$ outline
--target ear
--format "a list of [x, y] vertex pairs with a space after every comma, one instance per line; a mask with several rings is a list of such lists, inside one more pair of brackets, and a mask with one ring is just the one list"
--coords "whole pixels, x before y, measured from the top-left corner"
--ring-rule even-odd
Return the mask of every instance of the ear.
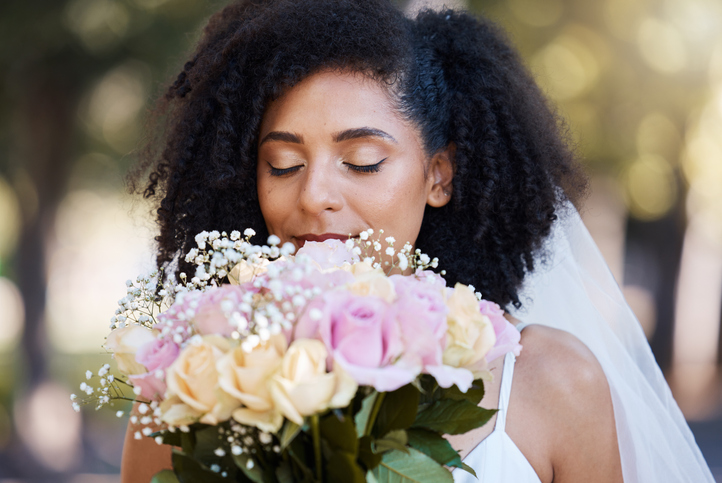
[[453, 189], [454, 161], [456, 147], [452, 142], [447, 148], [434, 154], [430, 162], [428, 178], [429, 190], [427, 198], [427, 204], [437, 208], [445, 206], [450, 201]]

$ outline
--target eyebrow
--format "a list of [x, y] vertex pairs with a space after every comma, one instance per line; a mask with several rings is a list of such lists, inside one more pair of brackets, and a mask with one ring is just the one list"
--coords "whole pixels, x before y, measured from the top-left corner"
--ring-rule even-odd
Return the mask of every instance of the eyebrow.
[[303, 137], [294, 133], [282, 131], [271, 131], [260, 141], [259, 146], [263, 144], [268, 141], [277, 141], [289, 143], [299, 144], [303, 144]]
[[396, 139], [388, 133], [378, 129], [367, 127], [362, 127], [360, 128], [349, 129], [332, 135], [334, 142], [340, 142], [348, 140], [370, 137], [378, 137], [392, 141], [393, 143], [397, 143]]
[[[382, 130], [368, 127], [362, 127], [345, 130], [332, 135], [333, 141], [337, 143], [349, 140], [371, 137], [376, 137], [389, 140], [396, 144], [398, 142], [394, 137]], [[301, 135], [290, 132], [282, 131], [271, 131], [260, 141], [259, 146], [269, 141], [276, 141], [297, 144], [305, 144]]]

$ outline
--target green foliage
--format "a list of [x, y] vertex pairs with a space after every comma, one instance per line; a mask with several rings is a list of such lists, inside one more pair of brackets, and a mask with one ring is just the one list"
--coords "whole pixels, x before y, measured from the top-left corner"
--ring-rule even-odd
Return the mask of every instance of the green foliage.
[[405, 430], [394, 430], [389, 432], [382, 438], [376, 440], [374, 444], [374, 451], [377, 453], [382, 453], [391, 450], [396, 450], [404, 452], [408, 452], [407, 446], [408, 440], [407, 434]]
[[246, 478], [254, 483], [270, 483], [273, 481], [264, 475], [263, 469], [256, 465], [251, 456], [245, 453], [240, 455], [234, 455], [233, 458], [237, 468], [240, 469], [243, 474]]
[[382, 455], [375, 452], [372, 448], [372, 438], [369, 436], [364, 436], [359, 439], [359, 447], [358, 460], [369, 470], [376, 468], [381, 461]]
[[386, 435], [389, 431], [409, 428], [414, 422], [419, 402], [419, 390], [411, 384], [409, 384], [393, 392], [387, 393], [382, 403], [376, 420], [371, 433], [377, 438]]
[[361, 409], [355, 414], [355, 423], [357, 435], [360, 438], [365, 435], [365, 431], [368, 424], [368, 420], [376, 400], [379, 396], [378, 392], [374, 391], [363, 399], [361, 405]]
[[290, 420], [286, 420], [283, 427], [281, 432], [280, 443], [281, 448], [284, 449], [290, 444], [303, 428]]
[[172, 432], [165, 430], [163, 431], [158, 431], [150, 435], [150, 437], [155, 438], [161, 436], [163, 444], [179, 447], [182, 445], [182, 432]]
[[150, 483], [179, 483], [178, 479], [174, 472], [170, 470], [162, 470], [162, 471], [153, 476]]
[[217, 473], [213, 472], [207, 467], [193, 458], [177, 450], [173, 450], [172, 461], [175, 474], [176, 474], [180, 483], [195, 483], [199, 482], [210, 483], [225, 483], [225, 479]]
[[449, 434], [462, 434], [482, 426], [495, 414], [496, 410], [490, 410], [482, 408], [467, 400], [441, 400], [432, 403], [426, 408], [419, 413], [412, 427], [428, 429], [442, 433]]
[[407, 431], [409, 446], [414, 448], [430, 457], [440, 464], [447, 466], [461, 467], [462, 464], [461, 459], [457, 451], [453, 449], [449, 442], [438, 433], [424, 429], [411, 429]]
[[477, 406], [483, 398], [485, 393], [483, 382], [481, 379], [475, 381], [470, 389], [465, 393], [460, 391], [458, 387], [454, 385], [449, 388], [442, 388], [439, 390], [441, 398], [456, 400], [466, 400]]
[[452, 474], [435, 461], [424, 454], [412, 448], [410, 448], [408, 453], [397, 451], [392, 451], [385, 454], [377, 468], [373, 470], [374, 477], [378, 483], [432, 483], [453, 482]]

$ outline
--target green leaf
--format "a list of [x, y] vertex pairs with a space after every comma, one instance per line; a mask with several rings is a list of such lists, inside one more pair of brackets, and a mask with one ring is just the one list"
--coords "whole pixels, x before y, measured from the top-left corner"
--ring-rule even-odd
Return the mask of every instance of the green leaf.
[[375, 437], [381, 437], [385, 435], [390, 431], [400, 429], [405, 429], [411, 426], [416, 418], [419, 401], [419, 390], [411, 384], [409, 384], [397, 390], [386, 394], [377, 417], [372, 433]]
[[375, 440], [373, 447], [375, 453], [381, 453], [390, 450], [398, 450], [404, 452], [408, 452], [408, 448], [406, 446], [408, 440], [406, 431], [402, 430], [395, 430], [388, 433], [383, 438]]
[[413, 425], [414, 428], [426, 428], [444, 434], [462, 434], [482, 426], [496, 413], [496, 410], [491, 410], [482, 408], [466, 400], [442, 400], [430, 404], [427, 408], [419, 412]]
[[218, 474], [211, 471], [199, 462], [185, 454], [179, 451], [173, 450], [172, 461], [175, 474], [176, 474], [180, 483], [196, 483], [200, 481], [207, 483], [227, 483], [225, 479]]
[[195, 446], [192, 455], [195, 459], [207, 466], [219, 462], [219, 457], [213, 452], [218, 448], [224, 444], [218, 430], [218, 426], [208, 426], [195, 431]]
[[363, 436], [359, 441], [358, 456], [358, 460], [365, 466], [367, 470], [371, 470], [377, 467], [382, 458], [382, 454], [377, 454], [373, 451], [371, 444], [373, 439], [369, 436]]
[[[233, 455], [233, 459], [236, 465], [247, 478], [255, 483], [264, 483], [264, 477], [262, 469], [254, 459], [248, 453], [243, 453], [239, 455]], [[249, 461], [251, 461], [249, 469]]]
[[320, 430], [322, 438], [330, 445], [333, 450], [346, 452], [352, 454], [355, 459], [358, 449], [358, 441], [356, 429], [351, 418], [347, 417], [340, 419], [335, 413], [329, 413], [320, 423]]
[[420, 404], [423, 405], [433, 402], [439, 399], [439, 395], [440, 395], [438, 383], [436, 381], [432, 376], [426, 374], [422, 374], [419, 378], [419, 385], [421, 386], [420, 395]]
[[301, 430], [301, 426], [289, 420], [286, 420], [280, 436], [280, 445], [281, 449], [285, 449], [295, 438]]
[[192, 455], [194, 451], [195, 445], [195, 436], [194, 431], [184, 432], [180, 431], [180, 440], [181, 444], [180, 445], [182, 452], [188, 455]]
[[373, 474], [373, 472], [369, 471], [366, 474], [366, 483], [378, 483], [378, 482]]
[[162, 470], [162, 471], [154, 475], [149, 483], [180, 483], [177, 477], [173, 471], [169, 470]]
[[354, 418], [356, 427], [356, 433], [358, 438], [364, 437], [364, 432], [373, 406], [379, 393], [375, 391], [364, 398], [361, 405], [361, 408]]
[[461, 392], [458, 387], [454, 385], [449, 388], [442, 388], [440, 391], [440, 395], [442, 399], [463, 400], [467, 400], [475, 405], [479, 404], [483, 398], [485, 393], [484, 384], [483, 380], [479, 379], [473, 382], [472, 386], [468, 389], [466, 393]]
[[462, 462], [462, 464], [461, 469], [468, 472], [469, 473], [478, 479], [478, 478], [473, 468], [466, 464]]
[[361, 483], [365, 483], [365, 472], [361, 469], [357, 463], [355, 454], [340, 451], [333, 454], [329, 460], [325, 469], [328, 477], [326, 481], [336, 482]]
[[163, 444], [175, 446], [180, 447], [182, 443], [181, 442], [181, 433], [177, 431], [175, 432], [171, 432], [167, 430], [164, 430], [155, 432], [150, 435], [151, 438], [155, 438], [159, 436], [162, 438]]
[[303, 443], [298, 439], [296, 439], [288, 446], [287, 453], [291, 458], [292, 467], [295, 469], [298, 476], [295, 481], [302, 482], [310, 482], [315, 481], [314, 476], [308, 465], [306, 451], [308, 445]]
[[408, 437], [408, 444], [412, 447], [420, 451], [433, 459], [439, 464], [447, 466], [462, 467], [462, 461], [457, 451], [453, 449], [450, 443], [438, 433], [424, 429], [410, 429], [407, 431]]
[[276, 476], [278, 480], [278, 483], [294, 483], [293, 472], [290, 463], [287, 461], [283, 461], [280, 465], [276, 470]]
[[424, 454], [410, 447], [408, 454], [397, 451], [392, 451], [385, 454], [380, 464], [373, 471], [375, 477], [378, 483], [434, 483], [453, 482], [453, 478], [450, 472], [433, 460]]

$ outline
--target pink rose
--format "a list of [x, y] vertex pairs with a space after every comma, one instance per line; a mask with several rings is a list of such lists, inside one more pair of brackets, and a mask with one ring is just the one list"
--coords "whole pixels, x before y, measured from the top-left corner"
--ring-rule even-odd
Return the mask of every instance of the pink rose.
[[243, 286], [237, 285], [222, 285], [222, 286], [209, 289], [203, 293], [200, 297], [193, 322], [197, 332], [202, 335], [220, 335], [228, 338], [232, 333], [234, 329], [229, 320], [231, 314], [242, 302], [242, 298], [245, 292]]
[[140, 387], [140, 396], [150, 400], [160, 401], [164, 395], [167, 387], [163, 376], [159, 378], [157, 372], [163, 372], [161, 371], [157, 371], [138, 375], [127, 376], [134, 387]]
[[165, 328], [172, 334], [177, 334], [176, 329], [180, 327], [186, 328], [188, 325], [188, 321], [192, 320], [195, 314], [199, 299], [203, 293], [197, 291], [191, 291], [178, 293], [174, 303], [165, 311], [156, 316], [157, 323], [157, 327], [162, 333]]
[[394, 282], [399, 298], [396, 304], [406, 347], [405, 357], [417, 360], [423, 367], [423, 372], [431, 374], [440, 386], [446, 388], [456, 384], [464, 393], [473, 383], [473, 374], [467, 369], [443, 365], [443, 351], [446, 344], [447, 320], [448, 307], [446, 305], [441, 291], [444, 285], [433, 279], [419, 279], [414, 277], [395, 275], [390, 277]]
[[412, 381], [420, 372], [421, 367], [408, 363], [408, 359], [403, 358], [404, 347], [401, 329], [393, 306], [381, 298], [357, 296], [345, 291], [328, 292], [312, 301], [300, 319], [295, 329], [295, 339], [306, 338], [315, 338], [323, 341], [329, 352], [328, 368], [332, 368], [334, 360], [343, 367], [359, 385], [369, 385], [383, 392], [395, 390]]
[[330, 239], [323, 242], [312, 242], [308, 241], [297, 251], [296, 256], [305, 255], [317, 263], [322, 270], [330, 269], [335, 267], [339, 267], [345, 263], [352, 264], [360, 260], [359, 256], [355, 254], [347, 248], [344, 242], [336, 239]]
[[172, 364], [178, 356], [179, 350], [178, 344], [166, 339], [158, 339], [147, 343], [140, 347], [136, 353], [136, 361], [143, 365], [150, 372], [164, 369]]
[[436, 273], [430, 270], [417, 269], [415, 273], [415, 278], [418, 280], [435, 285], [440, 289], [446, 288], [446, 281], [443, 277]]
[[479, 309], [481, 313], [489, 318], [492, 324], [496, 337], [496, 342], [486, 356], [486, 360], [490, 362], [509, 352], [513, 352], [515, 356], [519, 356], [522, 346], [519, 344], [520, 340], [520, 332], [503, 316], [504, 312], [497, 304], [486, 300], [479, 301]]
[[132, 376], [128, 376], [133, 385], [141, 388], [141, 396], [151, 400], [160, 400], [166, 391], [165, 374], [164, 369], [170, 366], [176, 359], [179, 353], [179, 346], [175, 343], [169, 340], [160, 338], [145, 344], [138, 349], [135, 356], [136, 361], [146, 367], [148, 372], [143, 374]]

